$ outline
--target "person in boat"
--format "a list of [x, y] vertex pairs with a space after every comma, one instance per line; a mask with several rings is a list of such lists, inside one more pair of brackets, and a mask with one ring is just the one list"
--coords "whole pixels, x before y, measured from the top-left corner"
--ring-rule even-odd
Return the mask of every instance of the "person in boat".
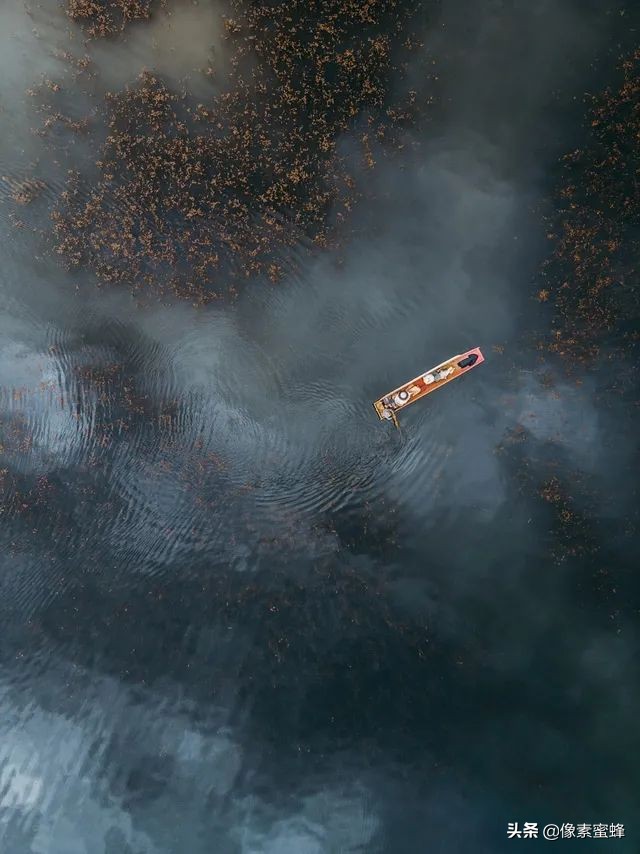
[[453, 366], [450, 365], [431, 372], [423, 376], [425, 384], [429, 385], [435, 382], [439, 382], [449, 377], [455, 370]]
[[392, 396], [389, 395], [381, 399], [381, 401], [383, 408], [381, 413], [383, 418], [390, 420], [395, 420], [395, 410], [397, 406]]

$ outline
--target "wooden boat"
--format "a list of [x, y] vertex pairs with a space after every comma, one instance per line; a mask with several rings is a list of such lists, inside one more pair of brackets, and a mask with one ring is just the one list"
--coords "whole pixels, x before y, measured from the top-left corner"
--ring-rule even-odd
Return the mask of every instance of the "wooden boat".
[[453, 357], [390, 392], [380, 399], [375, 401], [373, 405], [378, 415], [381, 420], [390, 420], [398, 427], [397, 412], [481, 364], [485, 360], [479, 347]]

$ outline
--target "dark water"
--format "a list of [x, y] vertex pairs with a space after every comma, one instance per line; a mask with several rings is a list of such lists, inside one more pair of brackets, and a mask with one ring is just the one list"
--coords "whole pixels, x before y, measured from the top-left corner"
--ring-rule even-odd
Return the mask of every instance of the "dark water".
[[[98, 71], [90, 84], [76, 82], [58, 55], [81, 39], [55, 4], [3, 7], [1, 198], [2, 243], [0, 341], [2, 485], [0, 847], [6, 853], [193, 852], [312, 854], [323, 852], [498, 852], [548, 843], [506, 839], [507, 821], [625, 823], [625, 839], [557, 842], [594, 851], [638, 851], [637, 514], [637, 421], [627, 399], [605, 395], [610, 368], [602, 364], [569, 378], [534, 347], [551, 317], [535, 299], [539, 266], [547, 251], [542, 217], [560, 156], [581, 141], [582, 94], [615, 78], [615, 59], [635, 37], [617, 7], [566, 3], [447, 3], [425, 13], [425, 40], [441, 71], [441, 101], [421, 133], [422, 148], [407, 162], [385, 161], [370, 175], [379, 202], [355, 213], [356, 235], [338, 258], [291, 259], [290, 276], [278, 286], [251, 285], [235, 304], [196, 310], [182, 303], [142, 306], [125, 291], [97, 289], [88, 274], [67, 275], [46, 250], [47, 204], [60, 191], [68, 164], [87, 165], [95, 138], [43, 138], [29, 132], [40, 121], [25, 90], [47, 77], [64, 80], [70, 111], [90, 110], [103, 91], [131, 80], [145, 64], [197, 90], [207, 85], [197, 72], [211, 52], [224, 58], [214, 6], [177, 4], [175, 18], [132, 29], [128, 41], [89, 46]], [[479, 344], [488, 356], [483, 368], [406, 415], [399, 436], [377, 423], [370, 402], [401, 381], [455, 353]], [[538, 492], [555, 475], [571, 495], [572, 521], [564, 526]], [[41, 197], [25, 209], [10, 202], [11, 183], [36, 174], [46, 183]], [[409, 70], [419, 84], [424, 64]]]

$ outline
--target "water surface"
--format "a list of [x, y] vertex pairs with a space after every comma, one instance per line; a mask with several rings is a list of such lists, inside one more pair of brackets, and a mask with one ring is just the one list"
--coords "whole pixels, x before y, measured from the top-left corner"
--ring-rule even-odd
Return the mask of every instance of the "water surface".
[[[570, 377], [535, 348], [550, 319], [535, 298], [545, 247], [544, 212], [559, 156], [581, 139], [582, 92], [607, 80], [627, 31], [606, 9], [567, 3], [446, 3], [425, 15], [428, 47], [442, 68], [442, 97], [410, 160], [384, 160], [370, 176], [377, 203], [354, 212], [354, 233], [341, 253], [292, 254], [288, 276], [277, 286], [251, 281], [236, 301], [197, 308], [182, 302], [143, 303], [125, 289], [99, 288], [88, 272], [67, 273], [49, 249], [49, 210], [72, 166], [90, 177], [101, 132], [99, 100], [147, 67], [197, 94], [212, 84], [202, 69], [213, 55], [225, 70], [217, 7], [176, 3], [173, 15], [129, 27], [126, 38], [87, 44], [54, 2], [0, 10], [2, 57], [0, 384], [2, 475], [0, 838], [7, 854], [98, 852], [448, 852], [510, 851], [506, 822], [626, 822], [627, 839], [590, 843], [591, 850], [637, 851], [637, 678], [632, 568], [637, 558], [633, 417], [624, 401], [602, 395], [607, 372], [601, 366]], [[405, 414], [399, 435], [377, 422], [370, 402], [408, 377], [474, 345], [488, 358], [482, 368]], [[61, 79], [71, 115], [95, 117], [88, 135], [34, 134], [42, 119], [27, 89]], [[540, 492], [554, 475], [570, 493], [573, 522], [564, 528]], [[35, 177], [44, 185], [27, 207], [11, 201], [17, 183]], [[94, 75], [75, 77], [63, 52], [92, 56]]]

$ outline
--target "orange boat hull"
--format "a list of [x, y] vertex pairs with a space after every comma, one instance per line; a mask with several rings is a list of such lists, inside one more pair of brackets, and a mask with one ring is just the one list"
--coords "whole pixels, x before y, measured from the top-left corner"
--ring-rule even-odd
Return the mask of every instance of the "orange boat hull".
[[[396, 413], [476, 367], [485, 361], [480, 348], [474, 348], [464, 353], [453, 357], [390, 392], [374, 402], [374, 407], [378, 416], [382, 420], [390, 420], [397, 424]], [[471, 364], [461, 367], [458, 363], [476, 355], [476, 360]]]

